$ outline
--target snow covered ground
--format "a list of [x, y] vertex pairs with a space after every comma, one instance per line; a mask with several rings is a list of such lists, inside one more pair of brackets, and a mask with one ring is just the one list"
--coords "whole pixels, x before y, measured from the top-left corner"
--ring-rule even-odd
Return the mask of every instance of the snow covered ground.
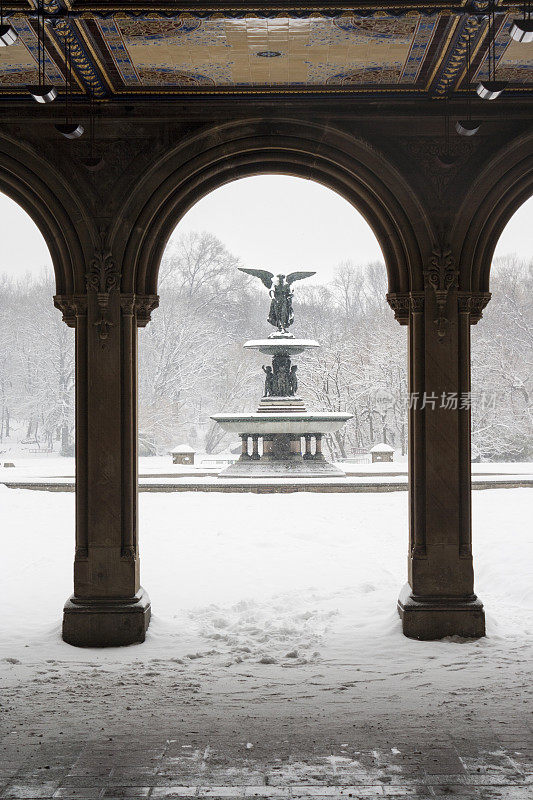
[[[397, 594], [406, 577], [407, 507], [405, 494], [358, 494], [241, 495], [142, 494], [140, 520], [142, 583], [151, 596], [154, 616], [145, 646], [98, 652], [98, 661], [111, 663], [171, 656], [184, 659], [196, 654], [218, 666], [246, 662], [288, 665], [311, 663], [347, 664], [356, 661], [397, 669], [401, 660], [418, 669], [430, 659], [447, 660], [458, 648], [453, 642], [414, 644], [402, 637], [395, 609]], [[60, 641], [59, 630], [62, 604], [71, 591], [74, 497], [70, 494], [23, 491], [0, 487], [4, 605], [0, 623], [0, 658], [80, 660], [84, 654]], [[488, 638], [460, 646], [461, 657], [490, 663], [529, 651], [533, 631], [530, 618], [533, 607], [533, 532], [530, 520], [533, 496], [529, 489], [506, 489], [473, 494], [476, 589], [486, 606]]]
[[[59, 483], [72, 481], [75, 473], [75, 458], [63, 457], [57, 454], [42, 455], [17, 452], [9, 456], [5, 454], [0, 456], [0, 482], [30, 482], [50, 478]], [[194, 466], [174, 465], [170, 456], [143, 457], [139, 459], [139, 474], [143, 485], [173, 482], [176, 478], [185, 477], [202, 482], [202, 478], [189, 477], [195, 475], [213, 477], [223, 468], [224, 464], [213, 463], [212, 457], [204, 457], [199, 453]], [[388, 463], [359, 464], [355, 463], [339, 463], [338, 466], [345, 471], [348, 476], [354, 476], [362, 483], [373, 481], [377, 478], [382, 482], [407, 482], [407, 461], [403, 459]], [[472, 473], [474, 482], [487, 477], [495, 480], [508, 478], [510, 476], [533, 479], [533, 462], [501, 462], [497, 463], [472, 463]], [[12, 463], [15, 467], [3, 467], [5, 461]]]
[[[24, 760], [28, 754], [48, 766], [53, 755], [58, 775], [48, 774], [51, 796], [72, 760], [90, 757], [92, 773], [83, 761], [73, 770], [73, 782], [97, 771], [101, 757], [123, 765], [122, 745], [138, 749], [130, 755], [145, 780], [153, 767], [151, 741], [170, 754], [157, 780], [260, 785], [266, 770], [277, 783], [370, 783], [379, 794], [386, 782], [400, 783], [404, 795], [413, 781], [460, 783], [469, 780], [522, 785], [532, 767], [526, 743], [531, 711], [533, 572], [532, 490], [506, 489], [473, 493], [476, 588], [487, 610], [487, 637], [477, 641], [418, 642], [404, 638], [394, 606], [406, 575], [407, 493], [363, 494], [141, 494], [142, 582], [152, 598], [153, 618], [145, 644], [118, 649], [82, 650], [64, 644], [60, 637], [61, 608], [72, 589], [74, 495], [0, 488], [2, 576], [3, 592], [0, 619], [0, 726], [3, 756], [41, 787], [42, 774]], [[493, 793], [478, 796], [523, 799], [527, 794]], [[418, 776], [424, 747], [425, 769]], [[183, 754], [193, 754], [184, 767]], [[93, 749], [84, 757], [87, 742]]]

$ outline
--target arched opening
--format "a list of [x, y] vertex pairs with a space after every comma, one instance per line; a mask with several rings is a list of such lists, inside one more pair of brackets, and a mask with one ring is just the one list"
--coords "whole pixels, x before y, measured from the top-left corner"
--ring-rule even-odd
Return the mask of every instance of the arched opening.
[[[222, 469], [239, 458], [240, 440], [209, 419], [215, 412], [254, 412], [263, 393], [265, 356], [244, 351], [244, 341], [266, 337], [273, 329], [267, 324], [268, 292], [257, 280], [239, 272], [237, 267], [256, 267], [287, 274], [300, 269], [317, 270], [316, 275], [294, 285], [294, 336], [320, 342], [318, 353], [298, 358], [299, 387], [306, 407], [312, 411], [344, 411], [353, 415], [342, 431], [324, 438], [323, 451], [361, 488], [370, 480], [383, 488], [395, 478], [401, 490], [407, 486], [407, 346], [405, 329], [398, 325], [386, 301], [387, 276], [380, 246], [366, 221], [344, 198], [318, 183], [291, 176], [265, 174], [231, 182], [205, 196], [182, 217], [168, 241], [159, 272], [160, 305], [148, 327], [140, 332], [139, 383], [140, 479], [186, 485], [198, 491], [178, 494], [140, 493], [140, 515], [143, 534], [143, 579], [150, 590], [155, 615], [150, 630], [171, 635], [186, 624], [199, 652], [216, 649], [212, 661], [272, 659], [289, 664], [315, 659], [331, 609], [328, 596], [335, 591], [340, 608], [335, 626], [342, 629], [356, 608], [364, 631], [390, 618], [404, 573], [405, 536], [396, 536], [386, 519], [400, 518], [407, 529], [407, 492], [335, 494], [317, 480], [305, 493], [284, 494], [282, 479], [263, 486], [261, 494], [233, 494], [220, 480], [216, 491], [206, 492]], [[267, 647], [258, 630], [247, 638], [243, 620], [250, 614], [273, 632]], [[373, 446], [389, 446], [392, 463], [373, 462]], [[175, 448], [188, 458], [174, 465], [171, 451]], [[357, 523], [347, 511], [352, 507], [365, 523]], [[286, 607], [280, 614], [280, 595]]]
[[[152, 426], [161, 424], [161, 410], [166, 403], [169, 426], [165, 435], [176, 443], [185, 440], [212, 455], [229, 439], [212, 423], [210, 441], [197, 429], [199, 417], [205, 418], [207, 407], [238, 410], [255, 401], [262, 385], [260, 365], [255, 358], [241, 358], [239, 336], [261, 335], [262, 329], [272, 331], [266, 323], [265, 298], [255, 291], [254, 280], [238, 272], [238, 267], [258, 266], [288, 273], [304, 268], [317, 273], [295, 287], [300, 306], [295, 327], [296, 334], [317, 338], [346, 336], [346, 321], [341, 331], [323, 307], [324, 320], [317, 310], [326, 302], [339, 305], [347, 321], [365, 308], [368, 315], [376, 302], [390, 320], [390, 312], [384, 307], [387, 284], [380, 246], [365, 221], [343, 198], [315, 182], [286, 176], [263, 175], [239, 180], [219, 188], [199, 201], [179, 222], [163, 255], [159, 281], [161, 305], [151, 325], [142, 333], [140, 413], [141, 445], [148, 453], [163, 445]], [[175, 393], [193, 379], [201, 396], [193, 409], [188, 405], [189, 427], [176, 420], [176, 411], [185, 400]], [[162, 347], [170, 347], [169, 329], [180, 330], [180, 343], [175, 341], [173, 355], [161, 356]], [[169, 356], [175, 358], [172, 387], [160, 374]], [[376, 444], [374, 412], [365, 412], [370, 420], [369, 444]], [[212, 342], [219, 342], [219, 368], [215, 378]], [[228, 356], [236, 348], [237, 370], [227, 371]], [[347, 456], [342, 443], [338, 442], [336, 457]], [[385, 430], [385, 437], [401, 439], [400, 434]], [[352, 447], [356, 447], [357, 435], [352, 432]], [[225, 317], [227, 331], [222, 332]], [[360, 440], [359, 447], [369, 442]], [[344, 404], [348, 398], [338, 398]]]
[[[13, 418], [22, 426], [18, 440], [20, 446], [32, 446], [37, 453], [54, 453], [59, 449], [63, 456], [73, 457], [74, 409], [74, 369], [73, 336], [61, 322], [61, 317], [54, 308], [55, 280], [50, 254], [43, 236], [28, 215], [13, 201], [4, 195], [0, 195], [0, 215], [3, 245], [2, 259], [3, 335], [3, 357], [2, 408], [0, 419], [0, 440], [14, 447], [14, 442], [9, 441], [14, 430]], [[57, 371], [57, 382], [50, 381], [46, 374], [52, 370]], [[22, 309], [26, 323], [20, 326], [17, 321]], [[15, 450], [7, 449], [6, 456], [15, 455]]]
[[490, 288], [492, 298], [480, 322], [472, 329], [472, 469], [474, 481], [482, 481], [484, 476], [499, 476], [497, 480], [506, 481], [509, 488], [473, 494], [473, 525], [476, 544], [476, 571], [478, 588], [488, 606], [498, 609], [498, 628], [505, 631], [509, 648], [513, 640], [526, 639], [531, 611], [531, 572], [527, 565], [531, 563], [529, 528], [530, 489], [526, 488], [533, 458], [533, 433], [531, 419], [533, 404], [533, 386], [531, 365], [533, 361], [533, 307], [531, 301], [533, 290], [533, 249], [531, 245], [531, 227], [533, 223], [533, 198], [529, 198], [513, 213], [498, 239], [490, 267]]
[[0, 486], [3, 525], [2, 558], [3, 581], [7, 599], [2, 624], [6, 639], [13, 644], [59, 630], [58, 611], [70, 589], [74, 522], [74, 493], [70, 492], [49, 493], [29, 490], [38, 486], [45, 489], [47, 482], [63, 480], [73, 488], [74, 480], [75, 396], [74, 331], [65, 325], [53, 302], [58, 283], [47, 242], [34, 221], [20, 205], [5, 194], [0, 194], [0, 234], [2, 241], [0, 272]]
[[475, 402], [472, 423], [473, 459], [482, 462], [526, 462], [533, 460], [533, 442], [531, 436], [531, 360], [533, 353], [533, 341], [531, 337], [531, 297], [533, 274], [533, 250], [530, 244], [530, 231], [533, 220], [533, 197], [522, 205], [509, 220], [498, 241], [491, 266], [491, 302], [485, 311], [483, 321], [473, 331], [472, 342], [473, 398]]
[[418, 198], [388, 161], [361, 141], [345, 135], [342, 131], [328, 127], [327, 138], [322, 127], [287, 119], [261, 120], [252, 119], [246, 122], [229, 123], [201, 132], [169, 152], [147, 170], [123, 206], [121, 215], [135, 220], [134, 229], [129, 233], [117, 223], [111, 233], [116, 249], [124, 252], [123, 260], [127, 271], [123, 283], [125, 289], [148, 295], [157, 294], [159, 267], [165, 247], [176, 224], [197, 201], [219, 187], [237, 179], [264, 173], [281, 174], [314, 180], [340, 194], [363, 215], [380, 243], [387, 270], [389, 292], [400, 292], [420, 288], [424, 255], [431, 252], [433, 234], [430, 221]]

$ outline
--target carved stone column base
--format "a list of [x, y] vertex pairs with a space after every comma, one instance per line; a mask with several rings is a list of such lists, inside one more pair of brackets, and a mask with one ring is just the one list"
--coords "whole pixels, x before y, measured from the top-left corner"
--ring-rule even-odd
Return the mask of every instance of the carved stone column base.
[[78, 603], [73, 596], [65, 604], [64, 611], [62, 637], [65, 642], [78, 647], [103, 647], [122, 646], [143, 642], [150, 621], [151, 607], [150, 600], [147, 593], [142, 588], [132, 602]]
[[412, 595], [410, 584], [406, 583], [403, 588], [398, 599], [398, 612], [402, 620], [403, 634], [408, 637], [423, 640], [437, 640], [447, 636], [457, 636], [478, 638], [485, 635], [485, 616], [482, 602], [474, 595], [465, 599], [449, 597], [439, 597], [417, 598]]

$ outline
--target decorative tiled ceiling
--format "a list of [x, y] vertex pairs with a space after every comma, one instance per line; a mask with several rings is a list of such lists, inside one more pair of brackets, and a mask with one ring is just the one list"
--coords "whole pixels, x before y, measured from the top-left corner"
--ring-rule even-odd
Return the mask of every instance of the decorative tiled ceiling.
[[[248, 12], [183, 12], [112, 11], [105, 14], [97, 4], [83, 3], [83, 11], [76, 12], [77, 4], [71, 1], [69, 9], [59, 0], [47, 0], [46, 49], [47, 80], [61, 88], [64, 71], [64, 37], [71, 45], [74, 91], [90, 93], [99, 98], [136, 94], [152, 96], [198, 92], [274, 92], [301, 91], [381, 93], [398, 94], [425, 93], [436, 97], [465, 88], [466, 45], [470, 36], [473, 80], [486, 74], [489, 26], [480, 13], [440, 7], [416, 9], [412, 7], [405, 13], [382, 9], [334, 13], [325, 11], [252, 13]], [[7, 16], [20, 37], [14, 46], [0, 48], [0, 91], [7, 94], [24, 92], [25, 84], [37, 82], [37, 44], [35, 11], [11, 10]], [[518, 15], [519, 8], [502, 8], [496, 15], [497, 77], [509, 81], [509, 91], [533, 91], [533, 45], [513, 42], [508, 34], [513, 18]]]
[[[420, 39], [417, 19], [384, 19], [367, 21], [360, 25], [352, 18], [338, 19], [315, 17], [304, 19], [281, 17], [273, 19], [214, 17], [210, 19], [196, 19], [191, 17], [180, 20], [121, 19], [101, 20], [97, 24], [125, 84], [129, 86], [159, 86], [166, 87], [204, 85], [234, 87], [335, 85], [345, 83], [397, 83], [411, 66], [410, 51], [412, 43]], [[429, 41], [424, 28], [421, 36]]]

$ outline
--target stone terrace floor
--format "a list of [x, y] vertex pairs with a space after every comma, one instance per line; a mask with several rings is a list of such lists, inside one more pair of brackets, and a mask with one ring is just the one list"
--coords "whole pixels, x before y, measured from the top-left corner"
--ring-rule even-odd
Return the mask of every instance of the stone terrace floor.
[[[192, 726], [174, 726], [172, 731], [156, 730], [150, 718], [132, 720], [131, 731], [102, 730], [83, 742], [65, 721], [61, 734], [51, 736], [47, 722], [32, 727], [31, 733], [24, 729], [7, 733], [1, 743], [0, 798], [35, 798], [96, 799], [217, 797], [352, 798], [410, 797], [419, 799], [444, 797], [522, 800], [533, 799], [533, 737], [524, 720], [495, 719], [490, 722], [471, 720], [468, 726], [460, 714], [454, 727], [452, 710], [444, 732], [434, 728], [434, 719], [383, 719], [366, 723], [355, 718], [349, 729], [331, 719], [316, 727], [295, 717], [274, 723], [267, 718], [213, 722], [213, 729], [205, 719]], [[256, 744], [246, 743], [242, 730], [254, 730]]]

